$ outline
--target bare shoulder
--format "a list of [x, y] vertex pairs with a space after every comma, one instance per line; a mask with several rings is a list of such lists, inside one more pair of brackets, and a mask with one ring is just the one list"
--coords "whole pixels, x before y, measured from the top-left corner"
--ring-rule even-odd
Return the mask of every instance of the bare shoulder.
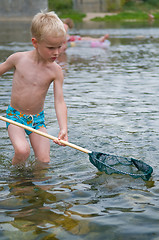
[[55, 74], [55, 80], [61, 78], [63, 79], [63, 72], [61, 66], [55, 62], [54, 61], [52, 68], [53, 66], [53, 70]]
[[15, 53], [9, 56], [7, 60], [8, 61], [12, 62], [14, 64], [19, 60], [20, 60], [25, 57], [25, 54], [26, 56], [27, 52], [18, 52], [16, 53]]

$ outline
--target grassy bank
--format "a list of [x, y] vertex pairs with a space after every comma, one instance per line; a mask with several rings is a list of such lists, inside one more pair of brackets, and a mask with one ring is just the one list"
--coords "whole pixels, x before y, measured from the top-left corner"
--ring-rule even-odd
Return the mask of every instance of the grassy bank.
[[[116, 15], [107, 15], [104, 17], [103, 18], [99, 17], [93, 19], [93, 21], [145, 21], [150, 20], [150, 19], [149, 15], [151, 14], [154, 18], [155, 20], [159, 20], [159, 1], [154, 0], [150, 3], [150, 0], [146, 0], [148, 1], [137, 3], [133, 1], [127, 1], [127, 4], [124, 5], [121, 11], [117, 12], [116, 11]], [[152, 2], [154, 1], [154, 3]]]
[[[104, 17], [97, 17], [91, 20], [96, 21], [147, 21], [149, 17], [148, 18], [149, 13], [153, 15], [155, 20], [159, 20], [159, 9], [158, 12], [159, 6], [159, 0], [144, 0], [144, 2], [135, 3], [134, 1], [128, 0], [126, 2], [120, 11], [116, 12], [114, 11], [115, 15], [107, 15]], [[73, 21], [78, 22], [82, 21], [86, 14], [77, 12], [73, 10], [73, 5], [72, 0], [48, 0], [49, 6], [49, 10], [53, 10], [57, 13], [60, 18], [71, 18]]]
[[[104, 17], [97, 17], [91, 20], [96, 21], [122, 21], [120, 22], [125, 21], [146, 21], [151, 20], [149, 16], [149, 12], [137, 11], [125, 11], [118, 13], [115, 15], [107, 15]], [[153, 13], [152, 11], [151, 15], [153, 15], [155, 20], [159, 20], [159, 13]]]

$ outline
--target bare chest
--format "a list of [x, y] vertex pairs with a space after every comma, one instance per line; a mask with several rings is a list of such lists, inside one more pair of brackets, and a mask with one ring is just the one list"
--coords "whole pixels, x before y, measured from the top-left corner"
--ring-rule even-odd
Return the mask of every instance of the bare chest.
[[53, 71], [46, 67], [39, 66], [32, 64], [28, 64], [24, 66], [23, 67], [20, 63], [16, 68], [14, 73], [14, 77], [13, 82], [14, 82], [20, 85], [18, 86], [29, 88], [31, 89], [29, 90], [33, 89], [31, 88], [48, 89], [49, 86], [52, 81], [53, 81], [54, 75]]

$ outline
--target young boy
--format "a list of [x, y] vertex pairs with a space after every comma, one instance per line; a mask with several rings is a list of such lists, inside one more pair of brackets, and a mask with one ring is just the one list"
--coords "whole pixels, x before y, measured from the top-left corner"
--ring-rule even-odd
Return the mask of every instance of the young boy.
[[[63, 95], [63, 73], [61, 68], [55, 61], [59, 55], [61, 47], [66, 40], [66, 32], [63, 23], [54, 12], [43, 13], [41, 12], [34, 16], [31, 27], [33, 50], [25, 52], [18, 52], [8, 57], [8, 58], [4, 63], [0, 64], [0, 75], [1, 75], [14, 67], [14, 73], [13, 78], [11, 100], [10, 104], [7, 110], [7, 117], [13, 120], [32, 127], [46, 133], [46, 127], [44, 121], [44, 114], [43, 110], [44, 106], [44, 102], [49, 86], [53, 81], [54, 89], [54, 102], [56, 114], [60, 130], [58, 138], [63, 140], [68, 141], [67, 130], [67, 109]], [[30, 146], [26, 138], [25, 131], [29, 136], [30, 142], [37, 160], [44, 163], [48, 163], [50, 160], [50, 143], [48, 139], [11, 124], [7, 123], [8, 133], [14, 148], [15, 153], [11, 163], [14, 165], [23, 162], [30, 156]], [[57, 144], [62, 145], [59, 141], [56, 141]]]

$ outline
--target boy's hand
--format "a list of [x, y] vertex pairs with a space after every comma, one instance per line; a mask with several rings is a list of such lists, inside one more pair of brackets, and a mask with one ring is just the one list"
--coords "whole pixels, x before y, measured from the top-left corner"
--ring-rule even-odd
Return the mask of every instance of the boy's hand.
[[[58, 137], [59, 140], [69, 141], [68, 140], [67, 132], [61, 131], [60, 130]], [[63, 144], [59, 141], [54, 140], [55, 143], [61, 146], [67, 146]]]

